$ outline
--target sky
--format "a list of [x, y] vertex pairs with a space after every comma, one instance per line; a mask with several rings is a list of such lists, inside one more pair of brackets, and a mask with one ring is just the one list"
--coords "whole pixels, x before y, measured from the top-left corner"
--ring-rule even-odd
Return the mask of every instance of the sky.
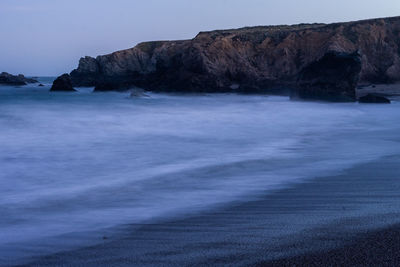
[[0, 0], [0, 70], [16, 74], [20, 73], [37, 76], [55, 76], [76, 69], [80, 57], [107, 54], [122, 49], [130, 48], [142, 41], [187, 39], [192, 38], [201, 31], [249, 26], [325, 22], [338, 22], [390, 16], [400, 16], [400, 0], [260, 0]]

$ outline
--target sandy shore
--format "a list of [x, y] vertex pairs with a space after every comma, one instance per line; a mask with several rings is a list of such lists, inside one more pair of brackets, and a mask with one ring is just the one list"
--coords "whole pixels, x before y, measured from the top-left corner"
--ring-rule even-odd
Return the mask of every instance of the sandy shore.
[[31, 260], [27, 266], [155, 266], [181, 266], [226, 265], [233, 266], [264, 265], [279, 266], [283, 265], [296, 266], [352, 265], [368, 263], [380, 264], [383, 259], [387, 264], [398, 262], [400, 229], [395, 224], [400, 222], [400, 157], [393, 156], [363, 165], [359, 165], [336, 176], [316, 178], [244, 203], [238, 203], [206, 213], [173, 221], [142, 225], [132, 225], [127, 227], [114, 237], [103, 240], [99, 235], [99, 245], [73, 251], [60, 253]]

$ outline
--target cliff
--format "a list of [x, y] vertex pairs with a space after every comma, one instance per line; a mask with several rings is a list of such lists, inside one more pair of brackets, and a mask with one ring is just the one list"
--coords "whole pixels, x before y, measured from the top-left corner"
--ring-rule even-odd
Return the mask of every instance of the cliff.
[[200, 33], [192, 40], [150, 42], [142, 43], [133, 48], [94, 58], [86, 57], [80, 60], [79, 67], [70, 74], [74, 86], [95, 86], [95, 90], [123, 90], [135, 85], [148, 90], [170, 92], [230, 92], [253, 93], [281, 93], [290, 92], [301, 97], [331, 98], [355, 100], [355, 89], [358, 84], [381, 83], [392, 83], [400, 81], [400, 17], [343, 23], [327, 24], [304, 24], [289, 26], [270, 26], [250, 27], [232, 30], [220, 30]]

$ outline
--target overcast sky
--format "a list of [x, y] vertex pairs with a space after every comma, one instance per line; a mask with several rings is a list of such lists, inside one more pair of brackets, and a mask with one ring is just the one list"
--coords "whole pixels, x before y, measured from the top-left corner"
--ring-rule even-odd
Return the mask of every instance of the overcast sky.
[[400, 0], [233, 0], [0, 0], [0, 71], [7, 71], [14, 74], [21, 73], [29, 75], [56, 75], [70, 71], [76, 67], [80, 57], [87, 55], [94, 56], [132, 47], [138, 42], [154, 40], [186, 39], [194, 37], [199, 31], [248, 26], [278, 24], [290, 24], [312, 22], [334, 22], [400, 15]]

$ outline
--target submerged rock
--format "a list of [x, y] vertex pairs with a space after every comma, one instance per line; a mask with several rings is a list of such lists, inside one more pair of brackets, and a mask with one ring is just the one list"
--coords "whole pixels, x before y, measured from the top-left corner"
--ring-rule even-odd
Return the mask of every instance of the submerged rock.
[[7, 85], [26, 85], [29, 83], [37, 83], [38, 81], [34, 79], [28, 78], [21, 74], [17, 75], [12, 75], [6, 72], [2, 72], [0, 75], [0, 84]]
[[77, 91], [73, 88], [72, 83], [70, 77], [68, 74], [63, 74], [54, 81], [50, 91], [61, 91], [72, 92]]
[[391, 102], [390, 100], [383, 96], [378, 95], [374, 94], [369, 94], [365, 96], [359, 98], [359, 102], [362, 103], [377, 103], [386, 104], [390, 104]]

